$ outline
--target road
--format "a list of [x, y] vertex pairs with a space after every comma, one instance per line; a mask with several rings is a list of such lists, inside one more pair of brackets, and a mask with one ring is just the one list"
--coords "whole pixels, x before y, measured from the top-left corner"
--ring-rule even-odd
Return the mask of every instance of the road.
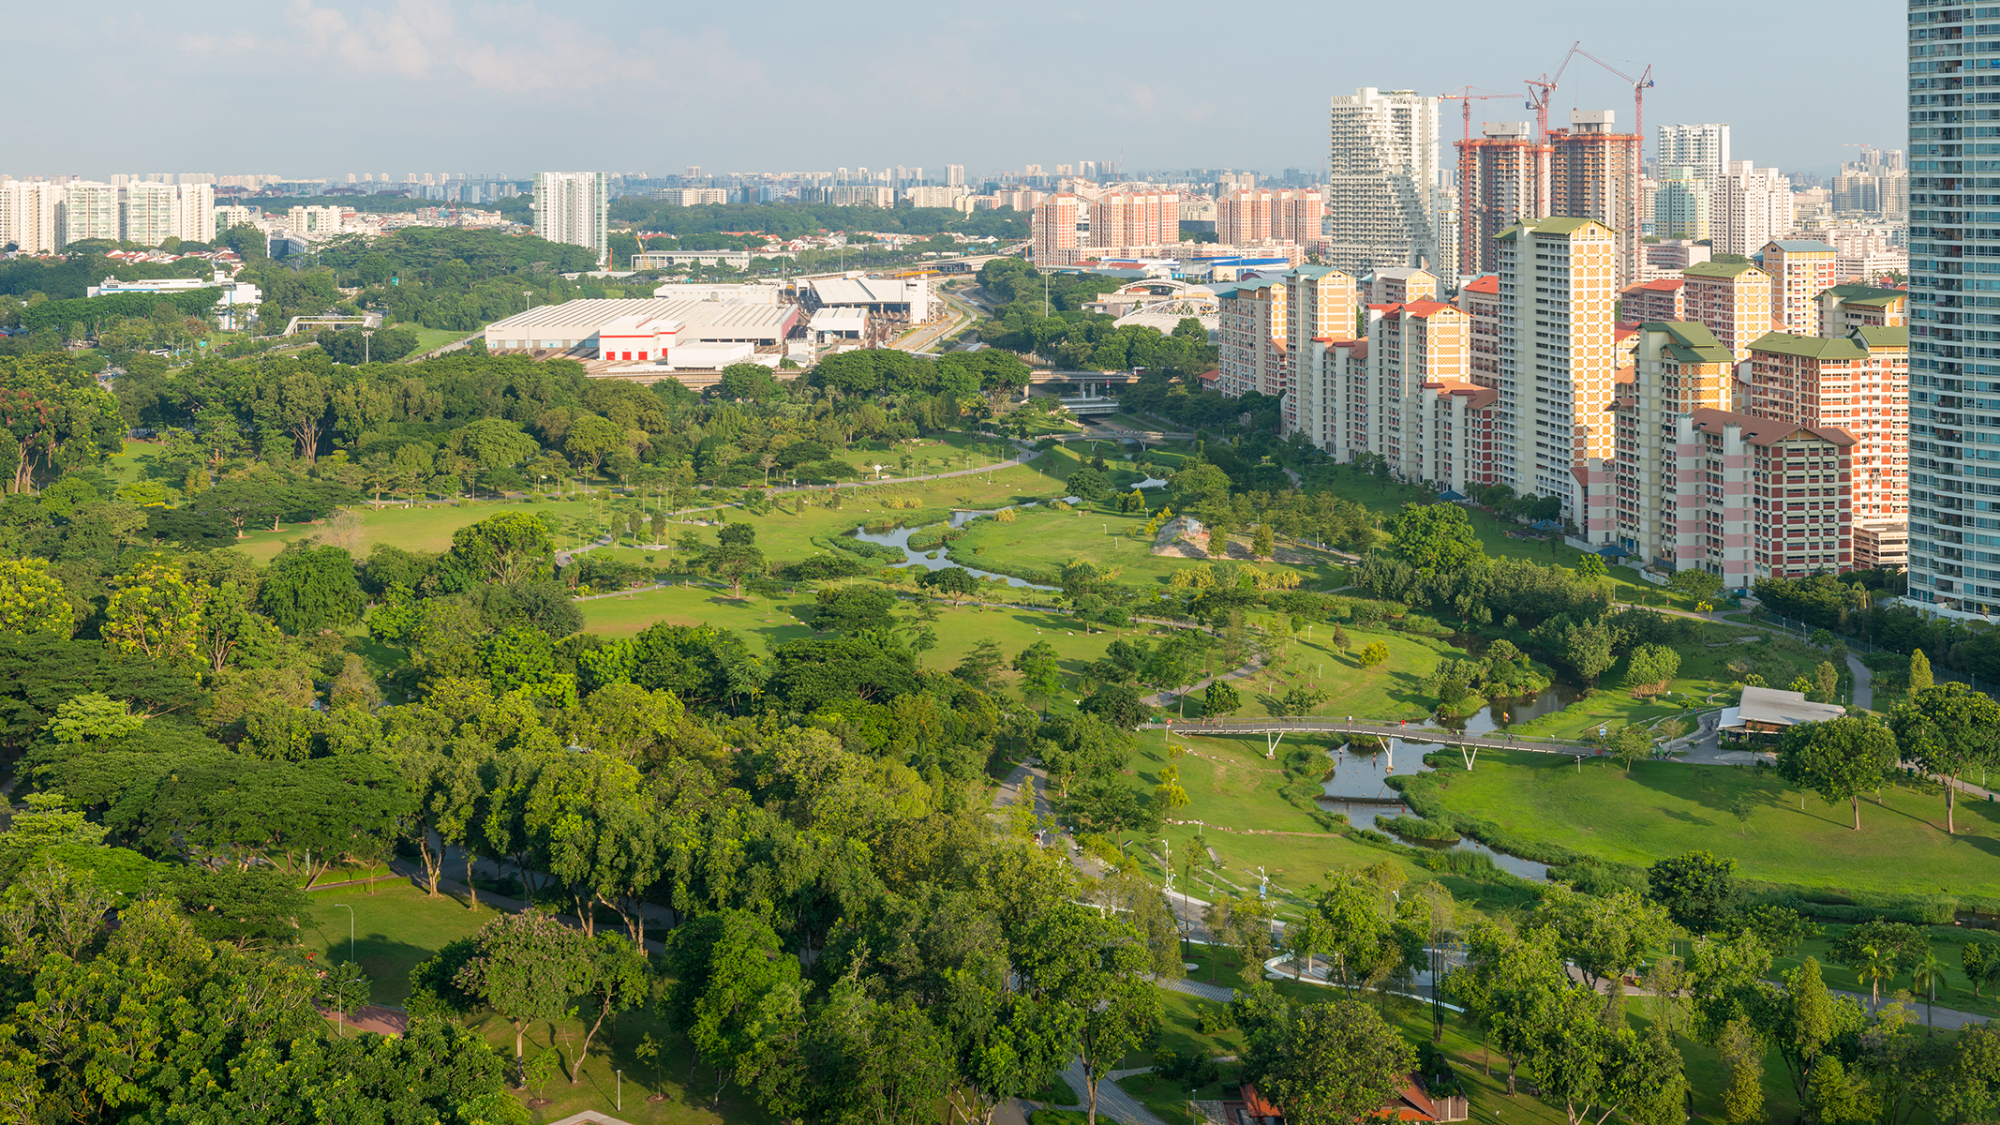
[[1224, 720], [1199, 720], [1147, 724], [1141, 728], [1166, 730], [1186, 736], [1241, 734], [1283, 735], [1290, 733], [1332, 733], [1401, 739], [1405, 741], [1458, 746], [1564, 754], [1596, 754], [1599, 749], [1593, 743], [1507, 734], [1471, 734], [1438, 727], [1412, 726], [1403, 723], [1304, 716], [1281, 716], [1262, 719]]
[[915, 352], [930, 352], [938, 342], [975, 322], [978, 316], [978, 311], [953, 294], [939, 290], [939, 298], [954, 311], [949, 320], [933, 325], [921, 325], [910, 331], [891, 345], [896, 350]]

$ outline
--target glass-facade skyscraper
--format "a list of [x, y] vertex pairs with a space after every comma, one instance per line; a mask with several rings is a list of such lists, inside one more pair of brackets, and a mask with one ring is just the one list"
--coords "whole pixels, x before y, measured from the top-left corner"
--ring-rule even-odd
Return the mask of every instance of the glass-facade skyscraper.
[[1910, 399], [1909, 597], [1920, 605], [1950, 614], [2000, 615], [2000, 6], [1975, 6], [1956, 0], [1909, 0]]

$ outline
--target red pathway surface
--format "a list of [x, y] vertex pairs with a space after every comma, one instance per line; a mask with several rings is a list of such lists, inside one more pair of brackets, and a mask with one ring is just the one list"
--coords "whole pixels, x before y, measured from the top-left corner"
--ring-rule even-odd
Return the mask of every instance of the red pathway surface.
[[[365, 1005], [347, 1013], [344, 1022], [347, 1030], [401, 1036], [407, 1029], [409, 1018], [406, 1010], [376, 1005]], [[320, 1008], [321, 1013], [328, 1022], [341, 1022], [338, 1011], [332, 1009]]]

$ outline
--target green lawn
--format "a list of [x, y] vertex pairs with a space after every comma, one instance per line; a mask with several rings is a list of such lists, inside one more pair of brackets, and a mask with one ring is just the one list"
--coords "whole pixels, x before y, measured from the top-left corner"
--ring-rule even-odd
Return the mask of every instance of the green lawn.
[[[1156, 588], [1165, 587], [1175, 571], [1195, 566], [1200, 561], [1153, 555], [1150, 539], [1135, 538], [1151, 516], [1140, 514], [1121, 514], [1083, 509], [1063, 513], [1052, 508], [1021, 509], [1012, 523], [983, 518], [967, 526], [965, 535], [951, 545], [953, 559], [975, 567], [989, 561], [1007, 569], [1027, 567], [1054, 572], [1073, 559], [1083, 558], [1117, 570], [1122, 584]], [[1258, 564], [1265, 570], [1286, 569], [1298, 571], [1307, 589], [1337, 585], [1338, 569], [1325, 565]], [[1156, 510], [1160, 501], [1154, 495], [1148, 501]]]
[[[1728, 664], [1743, 660], [1772, 687], [1784, 687], [1801, 674], [1809, 678], [1826, 654], [1793, 641], [1771, 639], [1763, 643], [1710, 646], [1700, 642], [1676, 646], [1682, 658], [1679, 673], [1670, 685], [1672, 695], [1636, 700], [1625, 686], [1625, 663], [1623, 659], [1600, 677], [1598, 690], [1561, 711], [1516, 727], [1517, 733], [1560, 738], [1582, 738], [1594, 733], [1599, 726], [1617, 727], [1681, 715], [1683, 700], [1691, 701], [1698, 710], [1732, 704], [1741, 693]], [[1710, 625], [1706, 634], [1711, 640], [1752, 631]], [[1846, 687], [1852, 679], [1843, 668], [1841, 682]]]
[[1578, 769], [1565, 757], [1487, 750], [1470, 773], [1448, 769], [1440, 799], [1453, 812], [1484, 819], [1517, 836], [1551, 843], [1609, 860], [1642, 865], [1699, 848], [1737, 860], [1742, 878], [1847, 891], [2000, 896], [2000, 804], [1961, 801], [1955, 837], [1943, 833], [1943, 799], [1934, 787], [1886, 786], [1881, 807], [1868, 798], [1861, 807], [1862, 830], [1851, 830], [1848, 808], [1825, 803], [1783, 784], [1772, 771], [1640, 762], [1628, 779], [1614, 762], [1593, 759]]
[[[1977, 997], [1962, 970], [1961, 949], [1969, 941], [2000, 942], [2000, 934], [1954, 926], [1925, 927], [1933, 953], [1947, 967], [1947, 974], [1938, 986], [1935, 1003], [1938, 1008], [1974, 1012], [1990, 1018], [2000, 1018], [2000, 1002], [1988, 987]], [[1831, 949], [1834, 943], [1850, 926], [1828, 923], [1820, 936], [1807, 940], [1794, 955], [1776, 961], [1772, 975], [1778, 976], [1810, 955], [1819, 962], [1828, 987], [1866, 994], [1870, 987], [1861, 981], [1855, 971], [1832, 961]], [[1907, 973], [1881, 983], [1884, 998], [1899, 990], [1911, 990], [1914, 984]], [[1927, 1016], [1921, 996], [1911, 1002], [1911, 1011], [1920, 1022]]]
[[453, 330], [428, 328], [413, 324], [406, 323], [394, 326], [414, 331], [417, 337], [417, 346], [413, 356], [460, 340], [481, 330]]
[[[439, 503], [406, 508], [355, 509], [362, 515], [363, 523], [356, 559], [364, 559], [376, 544], [385, 543], [413, 551], [439, 552], [449, 548], [454, 531], [498, 513], [508, 504], [483, 500], [458, 506]], [[322, 533], [323, 526], [311, 524], [288, 524], [278, 531], [245, 529], [246, 534], [233, 548], [262, 563], [267, 563], [288, 543]]]
[[434, 899], [405, 881], [388, 881], [373, 883], [373, 894], [366, 887], [346, 887], [312, 892], [309, 897], [312, 920], [301, 936], [302, 944], [321, 963], [349, 960], [350, 911], [342, 906], [352, 907], [353, 956], [372, 981], [372, 1003], [401, 1006], [409, 993], [409, 972], [448, 942], [470, 936], [495, 916], [491, 909], [468, 910], [462, 900], [443, 895]]

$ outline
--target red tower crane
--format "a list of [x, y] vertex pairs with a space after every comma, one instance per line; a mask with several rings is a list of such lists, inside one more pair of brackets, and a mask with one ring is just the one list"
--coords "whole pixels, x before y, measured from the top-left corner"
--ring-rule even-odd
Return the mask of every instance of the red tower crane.
[[1463, 115], [1463, 143], [1459, 150], [1460, 178], [1459, 206], [1460, 214], [1460, 232], [1457, 267], [1461, 273], [1466, 272], [1467, 255], [1472, 252], [1472, 238], [1473, 220], [1469, 204], [1472, 184], [1472, 164], [1469, 158], [1469, 148], [1471, 137], [1471, 101], [1510, 97], [1514, 95], [1481, 91], [1475, 93], [1476, 88], [1468, 85], [1459, 92], [1439, 95], [1440, 100], [1461, 100]]
[[1539, 139], [1546, 142], [1548, 131], [1548, 109], [1562, 74], [1573, 56], [1578, 53], [1581, 41], [1577, 41], [1565, 56], [1552, 78], [1545, 72], [1542, 78], [1525, 80], [1529, 90], [1526, 108], [1536, 111]]
[[1639, 77], [1634, 78], [1586, 51], [1580, 50], [1580, 41], [1578, 46], [1572, 48], [1573, 53], [1581, 55], [1628, 82], [1632, 84], [1635, 104], [1634, 133], [1641, 138], [1641, 148], [1643, 151], [1643, 107], [1644, 91], [1656, 85], [1651, 76], [1651, 64], [1647, 65]]

